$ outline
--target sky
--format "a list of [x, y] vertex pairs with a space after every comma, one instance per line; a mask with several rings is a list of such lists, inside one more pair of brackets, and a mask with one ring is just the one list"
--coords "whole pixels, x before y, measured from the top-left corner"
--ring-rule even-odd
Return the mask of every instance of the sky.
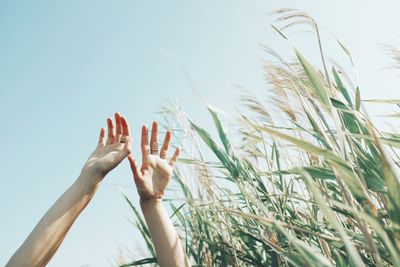
[[[334, 1], [263, 1], [227, 0], [181, 1], [93, 0], [48, 1], [0, 0], [0, 112], [1, 116], [0, 141], [0, 215], [0, 265], [4, 265], [48, 209], [56, 200], [77, 178], [84, 163], [96, 145], [99, 129], [104, 126], [107, 117], [118, 111], [128, 117], [133, 133], [133, 153], [138, 154], [140, 126], [160, 117], [157, 113], [168, 100], [175, 101], [193, 118], [206, 128], [212, 128], [212, 123], [198, 95], [225, 111], [233, 113], [238, 104], [239, 86], [244, 87], [263, 99], [267, 97], [262, 62], [267, 57], [259, 45], [268, 45], [289, 58], [294, 58], [292, 43], [314, 64], [319, 65], [315, 39], [311, 34], [290, 31], [291, 44], [283, 39], [270, 27], [274, 17], [269, 13], [278, 8], [288, 7], [301, 9], [314, 17], [321, 26], [324, 45], [328, 58], [347, 65], [348, 60], [334, 39], [333, 34], [350, 49], [358, 69], [362, 99], [400, 99], [398, 72], [384, 69], [392, 63], [381, 47], [383, 43], [400, 47], [398, 11], [400, 7], [399, 1], [338, 0]], [[140, 237], [130, 221], [133, 217], [122, 196], [122, 190], [137, 204], [137, 196], [127, 162], [123, 162], [121, 166], [108, 175], [91, 202], [78, 219], [48, 266], [112, 266], [121, 253], [127, 254], [140, 251]], [[372, 105], [368, 109], [380, 124], [383, 115], [391, 111], [391, 107]]]

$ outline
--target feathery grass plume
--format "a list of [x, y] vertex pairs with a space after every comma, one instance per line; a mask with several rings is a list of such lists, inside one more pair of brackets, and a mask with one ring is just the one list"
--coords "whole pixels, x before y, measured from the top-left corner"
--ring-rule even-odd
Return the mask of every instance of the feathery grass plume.
[[[323, 72], [310, 63], [296, 49], [297, 61], [286, 60], [269, 48], [265, 50], [274, 58], [264, 64], [268, 88], [278, 113], [271, 111], [270, 105], [246, 92], [241, 96], [244, 107], [240, 108], [238, 118], [231, 126], [229, 136], [220, 113], [213, 108], [207, 107], [215, 126], [214, 135], [191, 119], [173, 102], [162, 109], [166, 128], [171, 129], [179, 146], [184, 148], [184, 155], [174, 173], [174, 182], [165, 202], [170, 206], [174, 223], [182, 238], [188, 256], [193, 266], [400, 266], [400, 189], [398, 172], [399, 162], [400, 134], [380, 131], [374, 125], [362, 107], [361, 94], [356, 81], [352, 81], [356, 88], [343, 79], [343, 71], [339, 72], [335, 66], [328, 67], [322, 52], [321, 40], [316, 22], [303, 12], [291, 9], [278, 10], [278, 22], [287, 22], [279, 30], [282, 37], [289, 38], [280, 31], [305, 22], [312, 27], [317, 36], [323, 68]], [[139, 214], [132, 205], [137, 225], [148, 245], [149, 257], [123, 266], [156, 264], [153, 247], [148, 242], [148, 231]], [[275, 117], [280, 115], [290, 119], [283, 122]], [[388, 102], [398, 104], [398, 100]], [[347, 48], [344, 52], [350, 56]]]
[[386, 53], [392, 58], [394, 62], [388, 67], [394, 69], [399, 69], [400, 67], [400, 49], [394, 46], [390, 45], [382, 45], [383, 48]]

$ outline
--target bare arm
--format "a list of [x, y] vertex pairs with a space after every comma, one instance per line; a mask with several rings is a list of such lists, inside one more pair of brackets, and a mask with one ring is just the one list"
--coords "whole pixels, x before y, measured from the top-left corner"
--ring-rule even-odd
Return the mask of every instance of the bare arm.
[[163, 196], [168, 184], [171, 179], [174, 165], [179, 154], [179, 149], [176, 149], [174, 154], [169, 162], [166, 157], [171, 136], [171, 132], [167, 132], [164, 142], [158, 154], [158, 124], [154, 121], [152, 128], [150, 146], [148, 139], [148, 130], [146, 126], [142, 126], [142, 139], [141, 143], [142, 153], [142, 165], [140, 170], [132, 156], [128, 156], [131, 165], [135, 181], [140, 198], [141, 207], [147, 224], [149, 228], [151, 237], [154, 244], [158, 260], [161, 267], [190, 266], [188, 259], [179, 237], [168, 215], [163, 206], [161, 199]]
[[116, 123], [116, 133], [114, 133], [114, 125], [111, 119], [107, 119], [108, 129], [108, 138], [107, 143], [104, 142], [105, 132], [105, 128], [101, 128], [99, 142], [97, 148], [91, 155], [83, 168], [79, 177], [68, 190], [64, 192], [61, 196], [47, 212], [42, 218], [22, 245], [15, 253], [9, 261], [6, 266], [12, 267], [27, 266], [45, 266], [53, 256], [61, 244], [72, 225], [82, 211], [89, 203], [101, 182], [107, 173], [117, 166], [130, 152], [130, 138], [129, 127], [125, 118], [116, 113], [115, 117]]

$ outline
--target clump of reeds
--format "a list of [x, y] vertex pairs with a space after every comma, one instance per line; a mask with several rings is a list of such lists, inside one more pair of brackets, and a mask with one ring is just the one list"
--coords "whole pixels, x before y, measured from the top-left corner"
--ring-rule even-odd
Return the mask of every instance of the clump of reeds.
[[[175, 173], [175, 181], [180, 189], [174, 191], [166, 201], [170, 205], [174, 222], [180, 233], [193, 266], [400, 266], [400, 186], [398, 177], [400, 137], [397, 133], [383, 132], [376, 128], [363, 107], [356, 81], [351, 82], [344, 79], [344, 74], [335, 67], [330, 68], [325, 60], [318, 27], [314, 20], [301, 11], [290, 9], [278, 10], [280, 27], [274, 26], [281, 36], [287, 38], [283, 31], [293, 25], [308, 23], [316, 34], [323, 67], [321, 71], [307, 61], [300, 51], [295, 49], [296, 61], [287, 62], [270, 49], [265, 48], [274, 58], [264, 65], [272, 100], [280, 112], [278, 121], [268, 105], [247, 93], [242, 97], [244, 109], [228, 136], [217, 111], [208, 106], [218, 137], [214, 139], [210, 133], [192, 120], [180, 109], [171, 105], [163, 110], [166, 126], [173, 130], [186, 153]], [[150, 257], [124, 266], [131, 266], [157, 262], [146, 226], [133, 206], [138, 227], [148, 245]], [[349, 51], [339, 42], [344, 52], [350, 57]], [[400, 101], [389, 101], [397, 105]]]

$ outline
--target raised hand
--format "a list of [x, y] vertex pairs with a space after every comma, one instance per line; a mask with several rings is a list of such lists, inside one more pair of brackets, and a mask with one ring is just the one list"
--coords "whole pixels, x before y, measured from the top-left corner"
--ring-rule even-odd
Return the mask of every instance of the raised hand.
[[105, 175], [118, 165], [131, 151], [131, 143], [129, 126], [125, 118], [118, 113], [115, 114], [116, 130], [114, 134], [114, 124], [111, 118], [107, 119], [108, 131], [108, 137], [107, 142], [104, 141], [106, 131], [103, 127], [100, 132], [100, 137], [97, 147], [84, 166], [81, 173], [76, 181], [66, 190], [46, 213], [39, 222], [25, 241], [12, 257], [6, 266], [45, 266], [50, 260], [59, 247], [74, 222], [82, 211], [89, 203], [96, 191]]
[[103, 177], [120, 163], [131, 151], [131, 142], [130, 129], [127, 121], [123, 115], [122, 117], [119, 113], [115, 113], [115, 120], [116, 126], [114, 127], [113, 119], [109, 118], [107, 119], [108, 133], [107, 141], [105, 143], [105, 138], [106, 128], [101, 128], [98, 144], [94, 152], [90, 156], [83, 168], [83, 171], [93, 174], [99, 177]]
[[176, 149], [170, 161], [166, 159], [169, 145], [171, 138], [171, 132], [167, 131], [160, 152], [158, 148], [158, 123], [153, 121], [151, 133], [150, 144], [149, 143], [147, 126], [143, 126], [141, 136], [142, 164], [139, 170], [136, 160], [130, 155], [128, 157], [133, 173], [135, 183], [141, 200], [159, 199], [163, 197], [167, 186], [171, 179], [174, 166], [180, 152], [179, 148]]

